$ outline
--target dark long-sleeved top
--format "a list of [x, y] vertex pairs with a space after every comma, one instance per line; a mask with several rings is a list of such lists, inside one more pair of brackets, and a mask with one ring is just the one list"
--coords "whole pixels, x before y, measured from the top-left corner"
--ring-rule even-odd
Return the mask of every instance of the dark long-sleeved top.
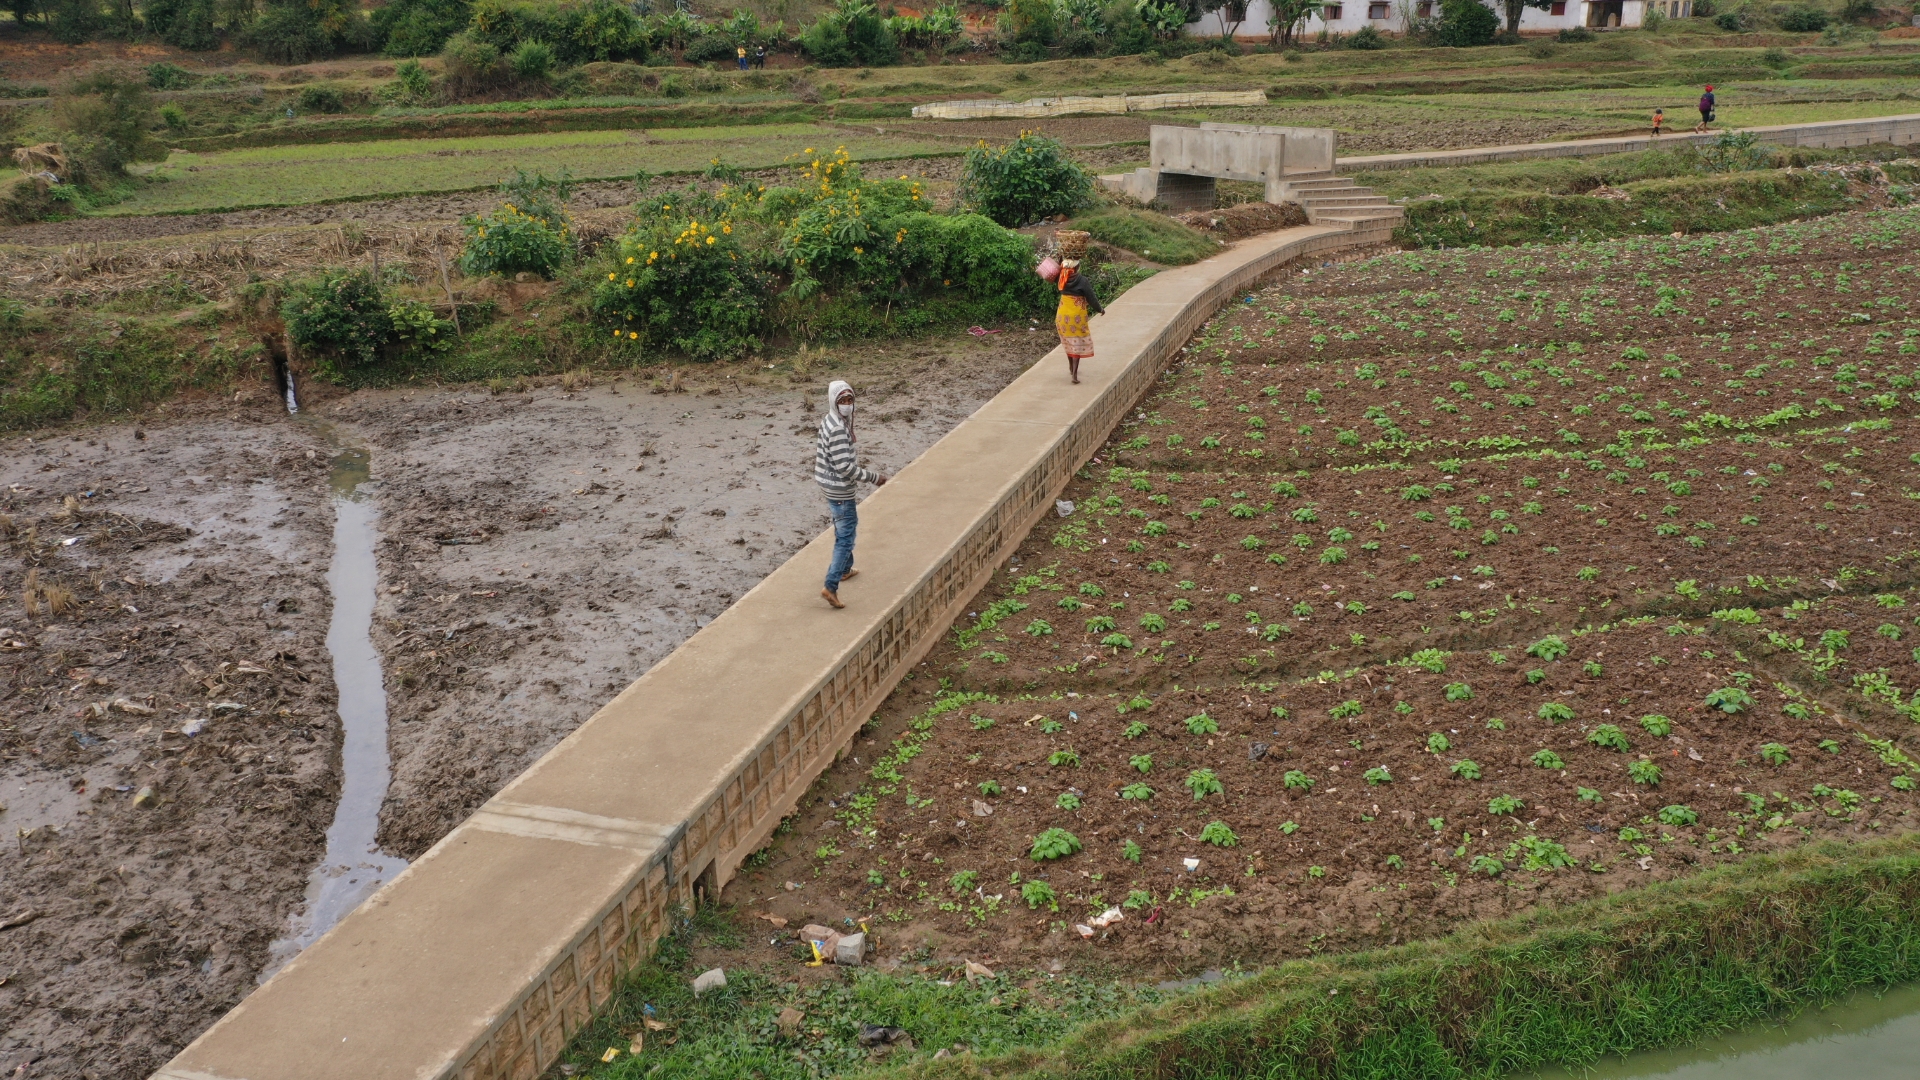
[[1078, 269], [1068, 271], [1068, 280], [1059, 288], [1062, 294], [1081, 298], [1086, 302], [1089, 314], [1101, 314], [1104, 309], [1087, 278]]

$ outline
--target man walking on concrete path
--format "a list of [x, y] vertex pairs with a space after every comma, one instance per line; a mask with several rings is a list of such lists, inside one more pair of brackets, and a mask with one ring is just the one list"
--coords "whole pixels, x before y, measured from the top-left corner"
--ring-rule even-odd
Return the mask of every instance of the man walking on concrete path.
[[884, 486], [889, 477], [859, 467], [856, 460], [854, 426], [854, 392], [846, 381], [833, 380], [828, 389], [828, 411], [819, 423], [814, 473], [828, 500], [835, 536], [833, 552], [821, 596], [836, 610], [845, 606], [837, 596], [839, 584], [857, 575], [853, 562], [857, 519], [855, 496], [857, 483], [862, 481]]

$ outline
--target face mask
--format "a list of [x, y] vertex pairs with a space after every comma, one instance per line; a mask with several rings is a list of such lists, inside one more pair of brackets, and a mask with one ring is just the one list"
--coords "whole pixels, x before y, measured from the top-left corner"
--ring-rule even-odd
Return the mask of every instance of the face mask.
[[839, 414], [844, 418], [849, 418], [853, 415], [854, 407], [853, 403], [844, 403], [837, 406]]

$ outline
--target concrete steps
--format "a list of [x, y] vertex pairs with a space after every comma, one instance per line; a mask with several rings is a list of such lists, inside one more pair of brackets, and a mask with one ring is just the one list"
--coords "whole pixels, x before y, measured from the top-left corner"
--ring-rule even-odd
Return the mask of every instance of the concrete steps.
[[1349, 178], [1324, 173], [1288, 178], [1283, 187], [1283, 199], [1301, 204], [1310, 223], [1340, 225], [1353, 229], [1390, 228], [1404, 217], [1404, 210], [1370, 188], [1357, 184]]

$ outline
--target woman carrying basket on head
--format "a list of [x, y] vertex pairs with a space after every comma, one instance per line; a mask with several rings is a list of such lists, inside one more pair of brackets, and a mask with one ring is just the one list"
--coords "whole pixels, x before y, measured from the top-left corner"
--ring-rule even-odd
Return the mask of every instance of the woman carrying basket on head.
[[1058, 262], [1049, 257], [1040, 264], [1038, 272], [1042, 278], [1056, 283], [1060, 293], [1056, 317], [1056, 329], [1067, 356], [1071, 380], [1075, 384], [1079, 384], [1078, 371], [1080, 360], [1094, 355], [1089, 322], [1091, 315], [1102, 313], [1104, 309], [1090, 284], [1079, 269], [1085, 255], [1089, 234], [1083, 231], [1061, 230], [1054, 233], [1059, 252]]

